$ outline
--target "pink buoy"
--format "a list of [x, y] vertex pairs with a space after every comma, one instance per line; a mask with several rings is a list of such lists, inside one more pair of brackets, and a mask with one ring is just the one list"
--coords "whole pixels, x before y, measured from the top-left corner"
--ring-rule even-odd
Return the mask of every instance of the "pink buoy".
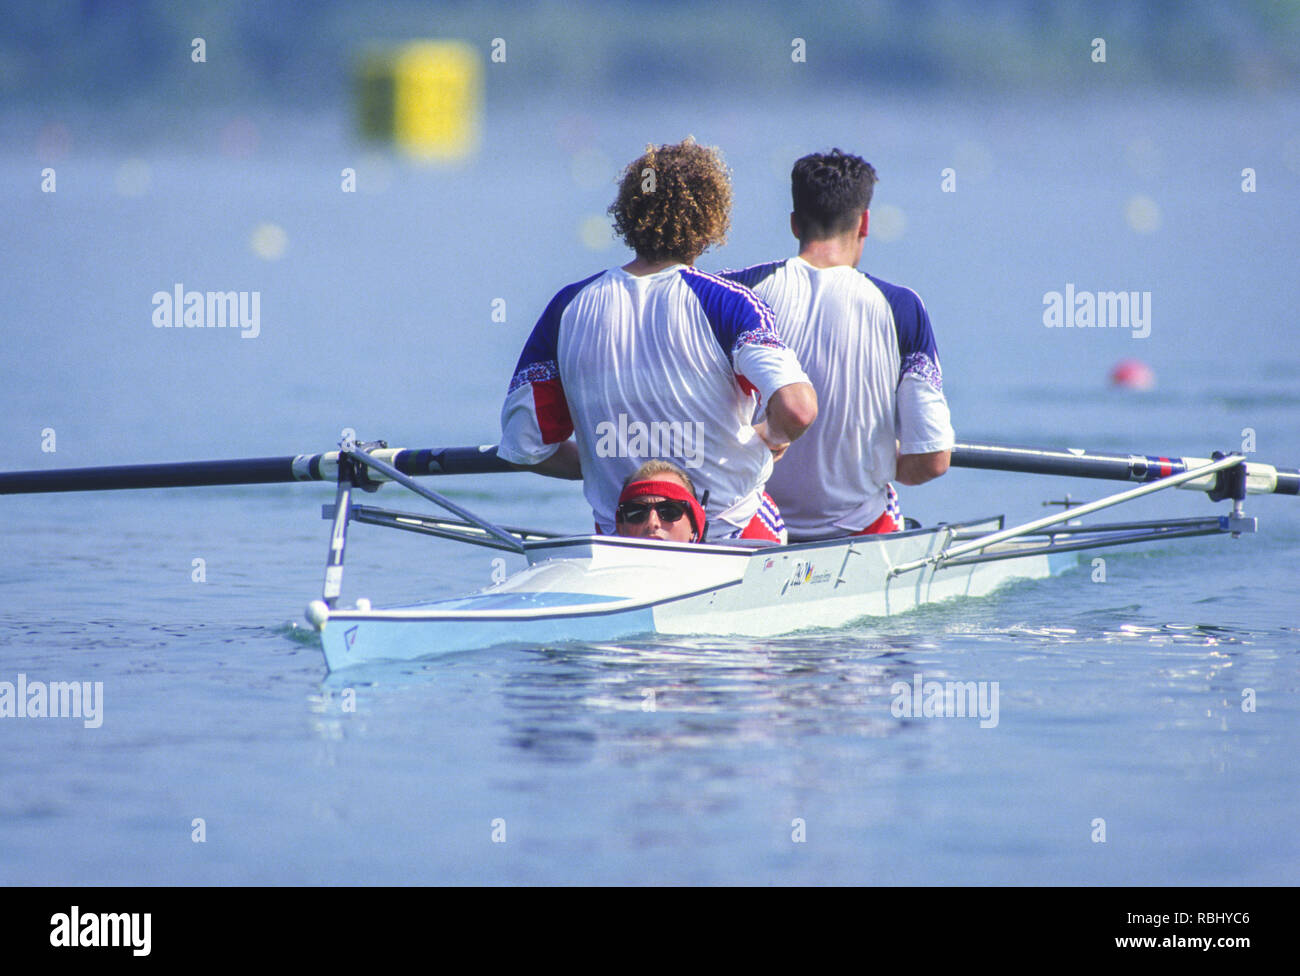
[[1135, 359], [1125, 359], [1116, 364], [1111, 371], [1110, 376], [1111, 384], [1122, 388], [1145, 391], [1155, 387], [1155, 375], [1153, 371], [1147, 364]]

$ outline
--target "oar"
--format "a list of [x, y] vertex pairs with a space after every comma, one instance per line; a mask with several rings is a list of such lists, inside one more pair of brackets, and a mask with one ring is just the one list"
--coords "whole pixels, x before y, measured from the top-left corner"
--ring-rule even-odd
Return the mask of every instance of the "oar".
[[[337, 480], [339, 451], [312, 455], [46, 470], [0, 473], [0, 494], [258, 484]], [[959, 443], [953, 448], [951, 464], [957, 467], [1135, 482], [1149, 482], [1207, 464], [1210, 459], [1096, 453], [1073, 449], [1063, 450], [968, 443]], [[509, 472], [518, 469], [497, 457], [494, 445], [478, 447], [449, 447], [426, 449], [379, 449], [371, 453], [408, 476]], [[1300, 471], [1252, 461], [1246, 463], [1246, 492], [1300, 495]], [[1221, 483], [1212, 475], [1187, 482], [1183, 487], [1212, 492]]]
[[[952, 450], [951, 466], [970, 468], [1120, 481], [1151, 482], [1209, 464], [1211, 459], [1149, 455], [1096, 453], [1077, 449], [1063, 450], [970, 443], [957, 443]], [[1246, 492], [1253, 494], [1300, 494], [1300, 470], [1278, 468], [1269, 464], [1249, 460], [1246, 464]], [[1212, 474], [1179, 485], [1184, 488], [1213, 492], [1222, 482]]]
[[[339, 451], [330, 451], [323, 454], [63, 469], [0, 473], [0, 494], [263, 484], [337, 480]], [[494, 444], [483, 447], [451, 447], [419, 450], [409, 449], [378, 449], [370, 453], [407, 475], [463, 474], [513, 471], [518, 469], [497, 457]]]

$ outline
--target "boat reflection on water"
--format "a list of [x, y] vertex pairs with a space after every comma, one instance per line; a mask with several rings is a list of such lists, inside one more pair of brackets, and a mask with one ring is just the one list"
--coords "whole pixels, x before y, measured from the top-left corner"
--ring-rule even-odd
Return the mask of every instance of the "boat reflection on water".
[[446, 681], [449, 671], [474, 670], [499, 707], [491, 708], [506, 743], [538, 759], [580, 763], [601, 757], [630, 760], [648, 749], [716, 749], [767, 741], [773, 744], [809, 733], [848, 738], [893, 736], [916, 723], [910, 715], [896, 715], [900, 686], [910, 687], [921, 670], [929, 682], [966, 680], [933, 660], [937, 647], [929, 638], [906, 634], [884, 637], [844, 630], [778, 639], [666, 638], [616, 643], [571, 643], [542, 648], [517, 644], [419, 662], [372, 663], [326, 674], [315, 710], [333, 716], [321, 729], [323, 738], [335, 738], [348, 717], [341, 712], [347, 696], [354, 696], [358, 712], [373, 716], [397, 698]]
[[[1062, 626], [1004, 624], [1005, 596], [997, 597], [922, 611], [905, 618], [872, 618], [852, 627], [777, 638], [676, 637], [614, 643], [570, 642], [546, 647], [518, 644], [412, 662], [377, 662], [325, 674], [312, 707], [322, 740], [366, 733], [369, 724], [429, 700], [431, 687], [473, 681], [494, 703], [483, 710], [498, 727], [502, 744], [545, 762], [631, 761], [658, 750], [714, 750], [768, 744], [780, 748], [809, 735], [838, 739], [881, 738], [936, 730], [934, 719], [956, 719], [974, 729], [997, 728], [1001, 711], [1041, 707], [1050, 690], [1003, 686], [1006, 672], [1037, 660], [1048, 684], [1092, 665], [1123, 681], [1125, 656], [1168, 655], [1160, 671], [1161, 689], [1169, 683], [1217, 689], [1235, 709], [1240, 676], [1231, 670], [1243, 653], [1269, 641], [1269, 634], [1212, 625], [1145, 622], [1143, 609], [1130, 606], [1081, 613]], [[1059, 705], [1059, 715], [1087, 714], [1086, 700]], [[1098, 646], [1116, 646], [1115, 659], [1097, 660]], [[980, 645], [1006, 663], [990, 664]], [[349, 711], [366, 719], [350, 722]]]

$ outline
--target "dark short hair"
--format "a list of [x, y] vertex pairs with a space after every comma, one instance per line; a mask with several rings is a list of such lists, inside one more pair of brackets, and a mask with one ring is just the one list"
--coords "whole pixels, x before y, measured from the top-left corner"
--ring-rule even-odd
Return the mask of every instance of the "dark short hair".
[[793, 208], [803, 240], [824, 239], [850, 230], [857, 225], [863, 211], [869, 208], [877, 175], [871, 164], [857, 156], [843, 153], [837, 148], [827, 153], [815, 153], [800, 158], [794, 165], [791, 176]]

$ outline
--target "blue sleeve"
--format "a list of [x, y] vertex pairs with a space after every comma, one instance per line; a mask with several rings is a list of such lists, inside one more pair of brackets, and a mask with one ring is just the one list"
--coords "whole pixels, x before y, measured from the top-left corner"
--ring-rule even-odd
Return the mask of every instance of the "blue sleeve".
[[776, 331], [773, 313], [770, 308], [749, 289], [732, 281], [688, 267], [682, 270], [683, 278], [699, 300], [717, 342], [734, 366], [734, 353], [741, 346], [753, 343], [782, 349], [787, 348]]
[[881, 291], [891, 307], [897, 335], [900, 358], [900, 380], [909, 375], [922, 379], [941, 392], [943, 387], [937, 346], [928, 314], [920, 297], [912, 290], [866, 275]]
[[583, 280], [566, 286], [555, 295], [542, 314], [525, 344], [511, 380], [508, 392], [512, 392], [524, 383], [536, 381], [540, 382], [558, 377], [557, 347], [560, 321], [567, 306], [584, 287], [606, 272], [601, 271]]

